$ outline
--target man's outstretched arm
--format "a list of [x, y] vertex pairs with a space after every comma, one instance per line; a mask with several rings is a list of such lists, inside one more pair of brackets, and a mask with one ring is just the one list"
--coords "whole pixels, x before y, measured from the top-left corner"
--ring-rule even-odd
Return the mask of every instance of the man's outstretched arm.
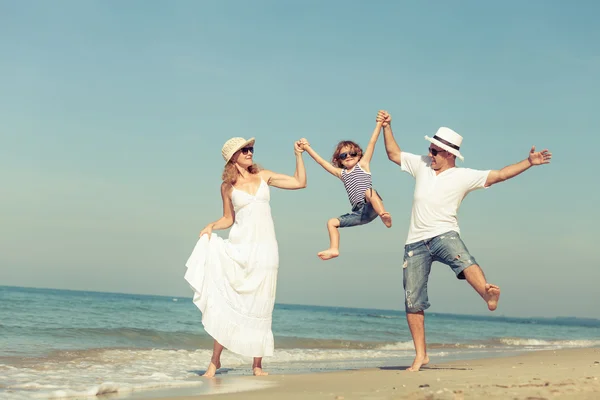
[[391, 127], [391, 115], [385, 111], [381, 110], [378, 112], [377, 121], [382, 120], [384, 124], [382, 124], [384, 131], [384, 139], [385, 147], [388, 159], [401, 166], [401, 150], [399, 146], [395, 140], [393, 134]]
[[[535, 146], [532, 146], [528, 158], [519, 162], [505, 167], [500, 170], [491, 170], [486, 181], [485, 186], [488, 187], [492, 185], [512, 178], [520, 174], [533, 166], [547, 164], [551, 162], [552, 154], [546, 149], [539, 152], [535, 152]], [[386, 143], [386, 150], [387, 148], [387, 141]]]

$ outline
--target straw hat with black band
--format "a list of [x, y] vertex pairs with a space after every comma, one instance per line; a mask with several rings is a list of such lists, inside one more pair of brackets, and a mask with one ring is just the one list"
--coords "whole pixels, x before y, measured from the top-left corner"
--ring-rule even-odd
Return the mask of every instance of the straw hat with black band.
[[459, 150], [463, 140], [462, 136], [457, 133], [451, 129], [446, 127], [440, 127], [432, 139], [426, 135], [425, 139], [445, 150], [454, 155], [463, 161], [464, 159]]

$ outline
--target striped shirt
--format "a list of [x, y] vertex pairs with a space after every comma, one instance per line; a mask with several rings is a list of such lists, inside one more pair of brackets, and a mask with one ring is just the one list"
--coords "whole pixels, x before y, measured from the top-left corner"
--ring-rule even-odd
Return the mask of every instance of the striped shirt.
[[371, 174], [363, 170], [357, 162], [354, 168], [350, 171], [342, 168], [341, 177], [347, 192], [352, 208], [366, 202], [365, 197], [366, 191], [372, 187], [372, 179]]

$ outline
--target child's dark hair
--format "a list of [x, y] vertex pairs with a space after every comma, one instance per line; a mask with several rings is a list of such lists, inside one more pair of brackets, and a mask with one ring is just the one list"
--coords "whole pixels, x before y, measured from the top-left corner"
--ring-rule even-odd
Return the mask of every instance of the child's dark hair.
[[340, 153], [342, 148], [346, 147], [350, 147], [350, 152], [356, 152], [359, 160], [362, 158], [363, 152], [361, 147], [356, 143], [352, 141], [340, 141], [337, 145], [332, 157], [331, 162], [333, 166], [340, 168], [344, 168], [342, 162], [339, 158]]

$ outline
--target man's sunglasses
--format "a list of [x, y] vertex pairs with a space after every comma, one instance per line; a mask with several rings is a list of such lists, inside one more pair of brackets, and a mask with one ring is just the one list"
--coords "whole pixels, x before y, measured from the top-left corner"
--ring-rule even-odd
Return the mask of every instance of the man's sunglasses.
[[344, 160], [349, 156], [354, 157], [358, 156], [358, 154], [357, 152], [353, 152], [349, 153], [344, 152], [344, 153], [339, 154], [339, 158], [340, 160]]
[[437, 156], [439, 154], [437, 153], [446, 152], [446, 150], [438, 150], [433, 148], [429, 148], [429, 151], [433, 156]]
[[254, 147], [252, 146], [248, 147], [245, 147], [241, 149], [242, 154], [247, 155], [249, 151], [250, 152], [253, 154], [254, 154]]

